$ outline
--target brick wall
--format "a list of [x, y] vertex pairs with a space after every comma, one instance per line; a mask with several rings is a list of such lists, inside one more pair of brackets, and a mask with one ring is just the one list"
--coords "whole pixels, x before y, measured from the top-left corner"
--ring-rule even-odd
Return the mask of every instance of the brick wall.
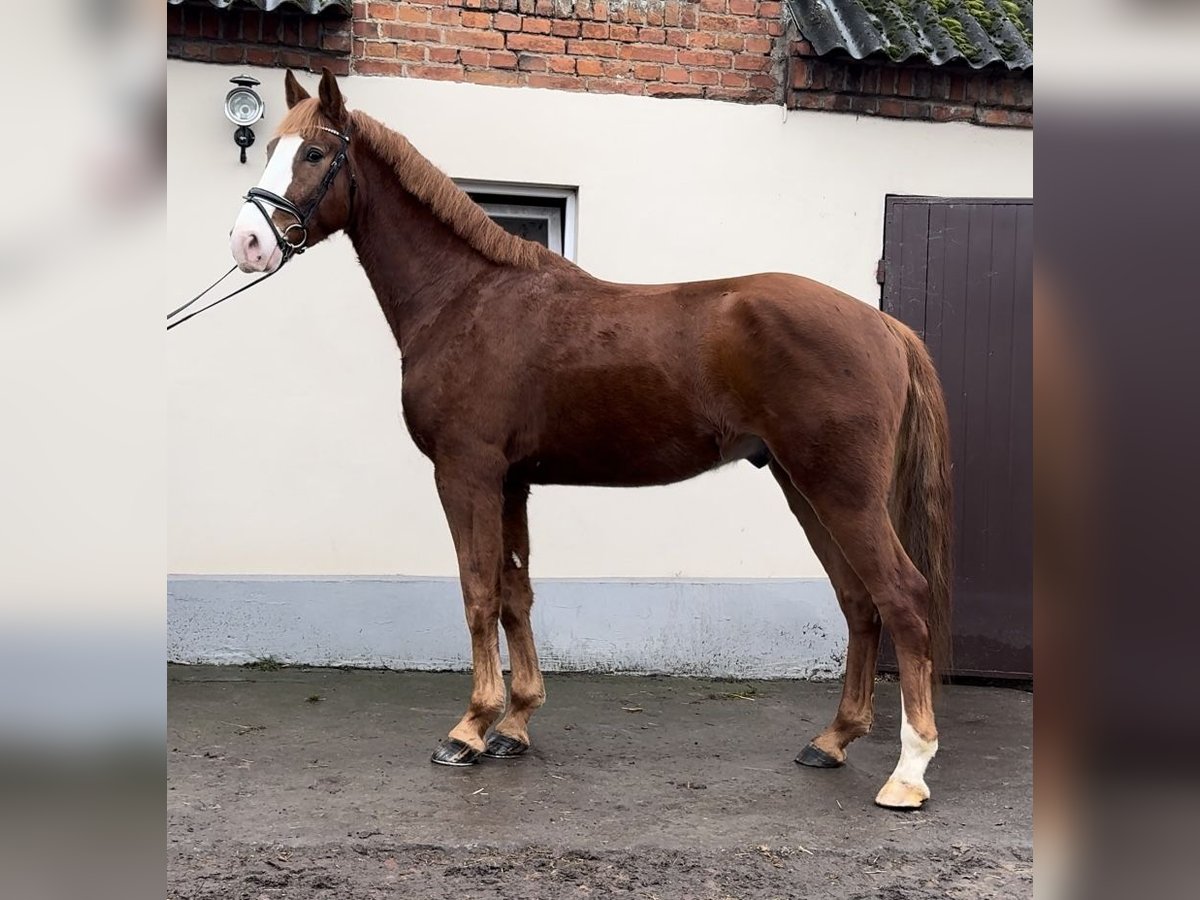
[[967, 121], [983, 125], [1032, 128], [1033, 122], [1033, 72], [1013, 73], [997, 66], [977, 71], [964, 65], [935, 67], [917, 64], [891, 64], [883, 61], [817, 56], [808, 41], [792, 41], [789, 52], [787, 103], [788, 107], [932, 121]]
[[885, 59], [862, 61], [817, 56], [805, 40], [789, 40], [780, 0], [373, 0], [355, 0], [352, 18], [331, 10], [314, 17], [288, 8], [268, 14], [244, 4], [220, 11], [204, 0], [168, 7], [168, 56], [192, 60], [318, 70], [325, 65], [338, 74], [380, 75], [663, 97], [700, 97], [747, 102], [785, 102], [792, 108], [944, 121], [964, 120], [986, 125], [1032, 127], [1032, 75], [892, 63]]
[[313, 16], [286, 5], [273, 12], [264, 12], [249, 6], [236, 6], [230, 9], [217, 9], [205, 0], [196, 0], [178, 5], [168, 5], [167, 53], [169, 57], [206, 62], [288, 67], [319, 71], [324, 66], [340, 76], [351, 73], [352, 23], [345, 15], [332, 10]]
[[202, 0], [169, 7], [168, 55], [183, 59], [318, 69], [326, 64], [337, 74], [387, 75], [493, 84], [674, 97], [703, 97], [751, 102], [782, 102], [785, 39], [779, 0], [423, 0], [355, 2], [352, 20], [329, 11], [317, 17], [290, 12], [263, 13], [242, 6], [220, 11]]

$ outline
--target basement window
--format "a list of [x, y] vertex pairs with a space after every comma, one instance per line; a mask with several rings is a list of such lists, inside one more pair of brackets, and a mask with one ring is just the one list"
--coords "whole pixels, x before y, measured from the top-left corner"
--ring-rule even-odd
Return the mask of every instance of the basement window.
[[455, 181], [498, 224], [509, 232], [541, 244], [574, 262], [576, 249], [575, 230], [576, 206], [576, 192], [574, 188], [463, 180]]

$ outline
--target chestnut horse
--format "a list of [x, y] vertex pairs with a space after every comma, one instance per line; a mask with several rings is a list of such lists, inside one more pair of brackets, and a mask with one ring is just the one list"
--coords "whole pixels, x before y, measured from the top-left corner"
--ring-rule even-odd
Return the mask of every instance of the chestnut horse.
[[[529, 749], [529, 719], [546, 698], [530, 621], [532, 599], [526, 507], [531, 484], [646, 486], [680, 481], [740, 459], [768, 465], [834, 585], [850, 630], [844, 686], [836, 717], [796, 758], [801, 764], [828, 768], [844, 763], [847, 745], [871, 728], [876, 657], [883, 626], [896, 645], [902, 692], [901, 754], [875, 802], [891, 808], [918, 808], [930, 795], [923, 775], [938, 746], [932, 695], [949, 646], [950, 486], [946, 413], [938, 378], [920, 338], [893, 318], [830, 287], [790, 274], [767, 274], [683, 284], [629, 285], [600, 281], [551, 251], [506, 233], [403, 137], [360, 111], [348, 111], [335, 78], [327, 70], [313, 99], [289, 71], [285, 77], [288, 112], [279, 127], [262, 180], [250, 193], [231, 235], [232, 252], [243, 271], [273, 272], [294, 252], [346, 230], [403, 354], [403, 417], [416, 445], [434, 464], [436, 484], [456, 549], [472, 649], [473, 687], [466, 713], [433, 754], [434, 763], [469, 766], [481, 755], [512, 758]], [[511, 656], [511, 689], [506, 697], [498, 643], [502, 624]]]

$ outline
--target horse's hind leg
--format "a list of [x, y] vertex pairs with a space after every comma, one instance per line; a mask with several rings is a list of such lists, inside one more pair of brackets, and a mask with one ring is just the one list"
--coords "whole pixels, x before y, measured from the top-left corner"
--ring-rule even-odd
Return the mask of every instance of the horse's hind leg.
[[846, 758], [846, 747], [854, 740], [870, 731], [873, 717], [873, 699], [876, 662], [881, 630], [880, 620], [869, 593], [809, 503], [793, 484], [786, 471], [773, 460], [770, 466], [786, 497], [789, 507], [803, 528], [817, 556], [829, 576], [848, 625], [849, 637], [842, 697], [835, 717], [831, 724], [805, 746], [795, 760], [802, 765], [828, 768], [842, 765]]
[[[876, 804], [892, 808], [918, 808], [930, 795], [923, 776], [938, 747], [932, 700], [932, 663], [930, 639], [926, 616], [929, 595], [928, 584], [905, 552], [891, 521], [888, 508], [893, 452], [889, 442], [868, 431], [842, 443], [859, 449], [858, 453], [813, 457], [802, 442], [768, 441], [772, 453], [808, 501], [868, 593], [896, 647], [902, 694], [901, 756], [894, 772], [876, 798]], [[788, 449], [799, 446], [799, 454]]]
[[528, 486], [506, 486], [503, 516], [504, 557], [501, 578], [501, 606], [500, 617], [506, 637], [511, 668], [511, 688], [506, 713], [489, 738], [484, 753], [490, 757], [505, 758], [522, 755], [529, 747], [528, 723], [531, 716], [544, 703], [545, 693], [530, 620], [533, 597], [528, 568], [529, 558], [529, 542], [527, 520]]
[[865, 507], [847, 507], [813, 498], [814, 507], [867, 589], [895, 644], [900, 674], [902, 698], [901, 755], [894, 772], [876, 797], [876, 804], [891, 808], [919, 808], [930, 794], [923, 776], [938, 747], [932, 699], [932, 662], [929, 632], [925, 613], [928, 603], [928, 584], [905, 552], [893, 528], [885, 502], [880, 500]]

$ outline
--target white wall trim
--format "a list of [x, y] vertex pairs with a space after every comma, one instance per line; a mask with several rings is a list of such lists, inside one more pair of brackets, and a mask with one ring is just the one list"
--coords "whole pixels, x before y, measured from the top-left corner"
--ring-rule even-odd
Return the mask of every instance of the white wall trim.
[[[535, 581], [534, 631], [545, 671], [627, 672], [738, 678], [839, 678], [843, 670], [847, 630], [828, 580], [816, 579], [551, 579]], [[471, 661], [458, 581], [454, 578], [209, 576], [178, 575], [168, 581], [168, 655], [170, 662], [239, 664], [270, 656], [292, 664], [431, 670], [466, 670]]]

